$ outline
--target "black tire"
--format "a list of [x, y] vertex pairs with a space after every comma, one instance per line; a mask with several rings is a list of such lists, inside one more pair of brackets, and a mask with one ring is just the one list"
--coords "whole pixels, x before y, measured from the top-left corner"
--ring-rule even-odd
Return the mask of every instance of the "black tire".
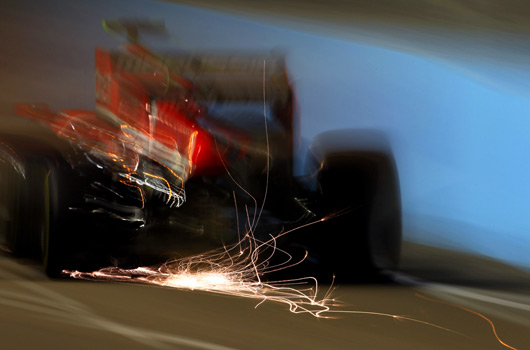
[[322, 253], [326, 260], [324, 265], [336, 271], [338, 278], [345, 280], [363, 279], [372, 276], [380, 270], [396, 268], [399, 261], [401, 241], [401, 216], [399, 192], [394, 169], [388, 156], [375, 152], [351, 152], [339, 154], [328, 155], [325, 159], [318, 177], [319, 196], [318, 205], [321, 216], [328, 217], [321, 227], [325, 234], [337, 237], [332, 247], [328, 247], [328, 251]]
[[386, 135], [379, 130], [365, 129], [345, 129], [325, 132], [317, 136], [312, 142], [306, 163], [308, 178], [307, 187], [313, 195], [309, 199], [310, 208], [322, 222], [312, 226], [301, 240], [309, 253], [306, 265], [319, 273], [325, 280], [335, 274], [338, 281], [347, 282], [382, 281], [386, 280], [380, 271], [398, 268], [401, 249], [402, 226], [401, 221], [401, 202], [398, 175], [390, 144]]
[[71, 169], [58, 152], [40, 140], [21, 136], [7, 135], [0, 135], [0, 234], [4, 234], [4, 240], [7, 247], [15, 256], [42, 259], [46, 273], [51, 277], [59, 277], [63, 268], [70, 268], [75, 248], [81, 246], [72, 239], [72, 224], [74, 220], [68, 207], [77, 207], [72, 200], [80, 195], [73, 191], [73, 176]]

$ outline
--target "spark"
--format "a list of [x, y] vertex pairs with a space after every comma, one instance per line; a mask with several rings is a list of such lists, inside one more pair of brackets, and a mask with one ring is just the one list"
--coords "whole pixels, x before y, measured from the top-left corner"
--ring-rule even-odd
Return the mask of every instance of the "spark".
[[140, 267], [132, 269], [125, 269], [117, 267], [108, 267], [92, 272], [69, 271], [65, 269], [63, 273], [77, 279], [144, 283], [174, 288], [182, 290], [201, 291], [254, 299], [258, 300], [257, 307], [266, 301], [271, 301], [286, 304], [291, 312], [298, 313], [307, 313], [317, 317], [323, 317], [325, 313], [330, 312], [335, 305], [335, 300], [330, 297], [333, 284], [323, 298], [319, 298], [318, 281], [311, 277], [269, 282], [265, 282], [259, 277], [279, 267], [270, 264], [270, 259], [275, 252], [287, 253], [272, 245], [273, 253], [268, 253], [267, 258], [262, 259], [265, 250], [271, 248], [271, 244], [261, 242], [255, 239], [252, 234], [246, 234], [241, 241], [228, 247], [189, 257], [171, 260], [163, 264], [147, 267]]
[[481, 313], [478, 312], [457, 304], [428, 297], [422, 294], [416, 293], [415, 295], [418, 297], [429, 301], [438, 303], [455, 307], [475, 315], [483, 319], [488, 322], [492, 330], [493, 334], [496, 339], [501, 345], [505, 347], [514, 350], [518, 349], [504, 342], [500, 337], [497, 332], [494, 322], [489, 318]]

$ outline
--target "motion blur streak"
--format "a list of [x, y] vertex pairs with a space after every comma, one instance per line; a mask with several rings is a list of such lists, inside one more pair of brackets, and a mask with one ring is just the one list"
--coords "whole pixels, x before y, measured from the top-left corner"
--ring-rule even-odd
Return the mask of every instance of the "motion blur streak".
[[31, 281], [17, 281], [17, 276], [6, 271], [0, 271], [0, 278], [13, 280], [30, 293], [11, 293], [0, 289], [0, 304], [41, 314], [63, 322], [86, 328], [103, 330], [122, 336], [151, 348], [162, 349], [168, 349], [168, 344], [208, 350], [231, 350], [232, 348], [191, 338], [134, 327], [112, 321], [96, 314], [92, 309], [81, 303]]
[[494, 324], [493, 321], [484, 315], [476, 311], [474, 311], [470, 309], [463, 306], [448, 302], [431, 298], [418, 293], [414, 294], [420, 298], [430, 301], [446, 305], [449, 305], [460, 309], [478, 316], [487, 321], [490, 325], [493, 333], [498, 342], [503, 345], [503, 346], [513, 350], [517, 350], [518, 349], [507, 344], [503, 341], [501, 339], [498, 335]]

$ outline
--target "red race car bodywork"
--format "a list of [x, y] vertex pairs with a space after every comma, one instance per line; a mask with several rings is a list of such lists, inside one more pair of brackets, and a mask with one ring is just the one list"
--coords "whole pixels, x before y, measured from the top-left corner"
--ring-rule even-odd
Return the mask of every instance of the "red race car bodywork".
[[352, 277], [353, 264], [361, 274], [395, 267], [399, 259], [401, 236], [401, 217], [398, 176], [390, 145], [382, 133], [365, 130], [340, 130], [324, 132], [313, 140], [307, 154], [305, 176], [293, 176], [293, 145], [299, 136], [294, 94], [288, 80], [283, 57], [266, 53], [174, 53], [159, 56], [138, 43], [138, 31], [159, 31], [161, 24], [133, 21], [104, 21], [104, 28], [116, 34], [126, 34], [129, 43], [118, 50], [95, 49], [95, 111], [77, 110], [51, 111], [46, 104], [17, 104], [16, 114], [36, 121], [52, 132], [47, 140], [0, 135], [0, 175], [4, 180], [1, 199], [7, 212], [5, 221], [7, 246], [17, 255], [33, 250], [41, 257], [48, 275], [56, 276], [65, 268], [81, 263], [98, 252], [133, 241], [140, 257], [154, 245], [146, 237], [159, 237], [164, 247], [153, 251], [158, 256], [170, 239], [175, 239], [180, 254], [188, 254], [204, 244], [219, 248], [229, 242], [240, 242], [243, 230], [268, 243], [272, 232], [296, 232], [291, 238], [279, 233], [273, 246], [293, 246], [302, 254], [301, 261], [311, 267], [318, 265], [323, 273], [338, 271], [339, 279]]
[[[17, 104], [15, 113], [41, 122], [57, 135], [81, 149], [83, 153], [91, 155], [99, 167], [108, 168], [119, 175], [120, 181], [140, 188], [146, 185], [166, 195], [168, 204], [179, 206], [185, 202], [184, 185], [189, 178], [196, 176], [220, 176], [232, 162], [243, 158], [249, 147], [249, 138], [243, 130], [212, 120], [205, 124], [207, 117], [206, 106], [194, 100], [198, 89], [191, 81], [179, 73], [180, 68], [168, 59], [157, 56], [138, 43], [128, 43], [124, 50], [112, 52], [96, 48], [96, 111], [66, 110], [54, 113], [44, 104]], [[143, 161], [151, 166], [142, 166]]]

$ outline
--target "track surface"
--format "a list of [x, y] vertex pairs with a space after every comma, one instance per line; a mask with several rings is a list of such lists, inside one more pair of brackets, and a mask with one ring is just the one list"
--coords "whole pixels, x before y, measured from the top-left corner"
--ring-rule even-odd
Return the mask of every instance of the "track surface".
[[[530, 278], [522, 273], [494, 262], [420, 246], [406, 244], [403, 271], [393, 277], [400, 281], [373, 285], [338, 286], [333, 295], [345, 305], [340, 310], [393, 314], [415, 319], [432, 325], [385, 316], [358, 314], [329, 314], [337, 319], [317, 319], [312, 316], [291, 314], [285, 306], [268, 301], [256, 307], [258, 301], [212, 294], [143, 285], [110, 283], [48, 280], [37, 265], [31, 262], [16, 260], [4, 254], [0, 256], [0, 332], [2, 349], [52, 349], [56, 348], [99, 349], [267, 349], [273, 347], [279, 349], [499, 349], [506, 348], [496, 340], [490, 324], [476, 313], [480, 313], [493, 321], [500, 338], [514, 348], [526, 349], [529, 339], [530, 299], [526, 292], [530, 286]], [[404, 273], [433, 278], [443, 283], [411, 281]], [[466, 271], [455, 266], [467, 266]]]

